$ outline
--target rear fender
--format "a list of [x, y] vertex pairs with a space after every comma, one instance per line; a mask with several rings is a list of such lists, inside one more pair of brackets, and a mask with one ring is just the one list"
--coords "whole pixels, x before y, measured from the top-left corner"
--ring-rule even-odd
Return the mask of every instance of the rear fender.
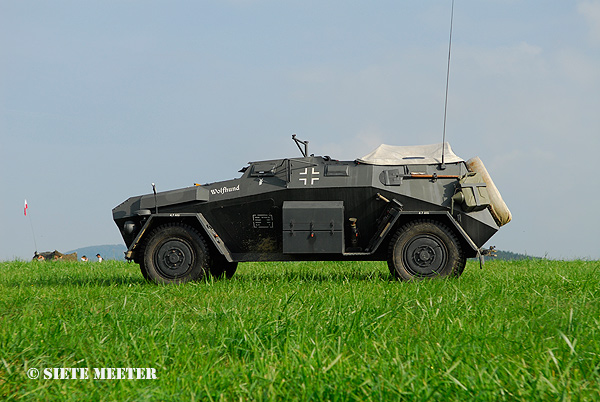
[[455, 231], [465, 252], [465, 257], [470, 258], [478, 256], [479, 250], [477, 246], [465, 231], [449, 212], [445, 211], [401, 211], [395, 226], [397, 228], [411, 221], [418, 219], [431, 219], [445, 224]]

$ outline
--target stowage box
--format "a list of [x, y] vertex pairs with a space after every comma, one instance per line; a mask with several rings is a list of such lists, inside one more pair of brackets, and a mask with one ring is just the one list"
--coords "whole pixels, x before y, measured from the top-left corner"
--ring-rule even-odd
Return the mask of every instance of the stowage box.
[[342, 201], [285, 201], [283, 205], [282, 213], [283, 231], [283, 254], [304, 253], [342, 253], [344, 249], [344, 207]]
[[490, 204], [490, 200], [486, 184], [479, 173], [474, 172], [470, 172], [463, 177], [459, 181], [460, 188], [464, 195], [464, 200], [462, 208], [467, 212], [478, 211], [485, 209]]

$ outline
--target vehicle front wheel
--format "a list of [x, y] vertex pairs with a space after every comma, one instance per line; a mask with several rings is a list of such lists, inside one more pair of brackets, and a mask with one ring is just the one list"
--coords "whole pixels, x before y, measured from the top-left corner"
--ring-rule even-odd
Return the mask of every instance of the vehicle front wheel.
[[219, 279], [223, 278], [230, 279], [235, 273], [237, 269], [238, 263], [236, 262], [229, 262], [223, 255], [216, 251], [213, 255], [211, 259], [210, 273], [214, 278]]
[[190, 226], [180, 223], [169, 223], [158, 227], [151, 232], [143, 248], [144, 252], [142, 269], [145, 273], [145, 278], [159, 284], [176, 284], [203, 279], [209, 270], [209, 259], [208, 248], [205, 241], [200, 233]]
[[405, 280], [423, 279], [427, 278], [453, 276], [458, 277], [464, 269], [466, 260], [459, 241], [454, 232], [445, 225], [436, 221], [428, 220], [418, 220], [408, 223], [400, 228], [390, 242], [388, 257], [388, 264], [391, 274], [398, 279]]

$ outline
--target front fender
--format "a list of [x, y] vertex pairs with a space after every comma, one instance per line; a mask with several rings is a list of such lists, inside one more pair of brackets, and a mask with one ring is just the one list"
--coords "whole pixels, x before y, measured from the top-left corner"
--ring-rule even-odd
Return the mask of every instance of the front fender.
[[160, 213], [150, 215], [143, 226], [134, 239], [125, 253], [126, 260], [138, 260], [137, 253], [140, 252], [140, 246], [151, 231], [154, 228], [164, 223], [173, 222], [178, 222], [187, 223], [199, 230], [209, 239], [210, 239], [217, 250], [225, 257], [228, 262], [232, 262], [233, 260], [230, 252], [215, 230], [201, 213]]

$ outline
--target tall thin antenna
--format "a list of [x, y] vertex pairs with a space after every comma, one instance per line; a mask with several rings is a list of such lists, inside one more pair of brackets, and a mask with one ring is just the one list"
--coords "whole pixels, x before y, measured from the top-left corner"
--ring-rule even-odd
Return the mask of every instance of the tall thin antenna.
[[449, 85], [449, 74], [450, 70], [451, 50], [452, 36], [453, 26], [453, 20], [454, 0], [452, 0], [451, 13], [450, 29], [449, 40], [448, 57], [447, 72], [447, 76], [445, 96], [444, 116], [443, 129], [442, 154], [442, 162], [440, 168], [445, 170], [445, 162], [444, 158], [445, 152], [446, 125], [447, 115], [448, 93]]

